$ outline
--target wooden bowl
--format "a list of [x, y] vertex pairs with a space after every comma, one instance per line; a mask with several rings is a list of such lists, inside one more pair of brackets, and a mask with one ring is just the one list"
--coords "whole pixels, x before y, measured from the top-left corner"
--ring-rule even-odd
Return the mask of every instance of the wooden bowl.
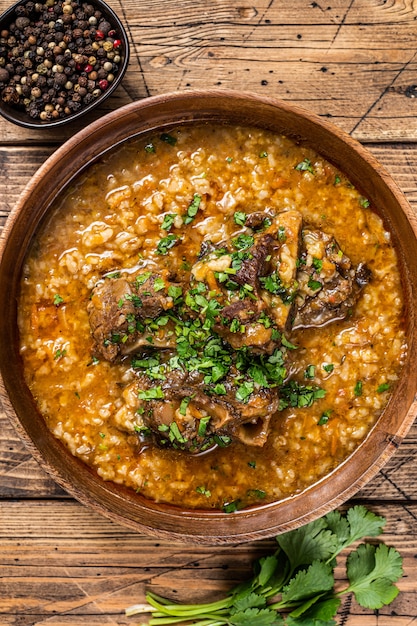
[[[0, 362], [6, 412], [32, 454], [57, 482], [78, 500], [125, 526], [157, 536], [208, 544], [222, 544], [264, 538], [292, 529], [319, 517], [345, 502], [376, 474], [401, 443], [413, 421], [416, 411], [417, 371], [417, 342], [416, 321], [417, 299], [417, 254], [416, 219], [405, 199], [391, 178], [368, 151], [343, 132], [317, 117], [295, 106], [253, 95], [226, 91], [190, 92], [154, 97], [130, 104], [96, 121], [69, 140], [51, 156], [32, 178], [11, 214], [3, 232], [0, 249], [0, 303], [2, 314], [0, 333]], [[403, 278], [406, 307], [406, 332], [409, 348], [402, 376], [386, 408], [367, 437], [351, 456], [330, 474], [301, 493], [281, 501], [238, 511], [232, 514], [199, 510], [185, 510], [147, 500], [142, 496], [110, 482], [105, 482], [66, 449], [49, 431], [24, 380], [18, 344], [17, 303], [19, 284], [25, 255], [40, 221], [58, 195], [78, 173], [104, 153], [134, 135], [149, 131], [162, 130], [176, 124], [208, 121], [225, 122], [259, 126], [305, 142], [343, 171], [357, 188], [378, 207], [396, 246]]]

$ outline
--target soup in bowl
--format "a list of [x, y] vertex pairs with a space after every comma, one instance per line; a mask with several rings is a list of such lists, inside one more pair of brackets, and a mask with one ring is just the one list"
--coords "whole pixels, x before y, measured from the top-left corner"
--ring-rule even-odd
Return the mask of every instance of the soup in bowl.
[[341, 504], [373, 476], [394, 451], [413, 421], [415, 385], [409, 371], [415, 359], [414, 309], [416, 242], [411, 211], [395, 184], [368, 153], [348, 136], [308, 113], [276, 101], [228, 92], [189, 93], [157, 97], [129, 105], [91, 125], [57, 151], [31, 180], [5, 230], [1, 276], [10, 344], [2, 343], [3, 380], [10, 399], [9, 413], [38, 459], [72, 495], [126, 525], [155, 534], [210, 543], [255, 539], [293, 528]]

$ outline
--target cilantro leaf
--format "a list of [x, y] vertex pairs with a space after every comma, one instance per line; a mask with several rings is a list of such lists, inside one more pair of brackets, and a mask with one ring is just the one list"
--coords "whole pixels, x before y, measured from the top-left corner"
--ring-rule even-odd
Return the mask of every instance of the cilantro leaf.
[[259, 565], [259, 571], [256, 576], [255, 581], [256, 585], [263, 587], [268, 583], [275, 572], [278, 564], [278, 558], [274, 555], [270, 555], [265, 557], [260, 558], [257, 564]]
[[244, 611], [249, 608], [264, 608], [266, 605], [266, 601], [265, 597], [254, 592], [247, 593], [241, 594], [234, 598], [233, 603], [234, 610], [237, 612], [240, 611]]
[[238, 612], [228, 618], [227, 624], [235, 626], [254, 626], [255, 623], [258, 626], [284, 626], [283, 618], [278, 615], [275, 611], [267, 608], [262, 609], [254, 608], [250, 608], [243, 611]]
[[334, 584], [334, 578], [331, 566], [316, 559], [307, 569], [301, 570], [291, 579], [289, 583], [284, 589], [282, 595], [282, 602], [288, 604], [304, 600], [313, 596], [318, 593], [331, 590]]
[[379, 536], [381, 533], [386, 521], [385, 519], [376, 515], [372, 512], [368, 510], [363, 506], [358, 505], [349, 509], [347, 513], [347, 519], [350, 525], [350, 544], [364, 536], [371, 537]]
[[336, 614], [341, 603], [341, 599], [337, 597], [332, 597], [323, 599], [319, 596], [315, 596], [290, 613], [290, 618], [300, 618], [302, 615], [301, 619], [291, 620], [287, 622], [288, 626], [291, 624], [302, 626], [313, 626], [315, 623], [318, 626], [334, 625], [337, 623], [332, 619]]
[[327, 527], [325, 519], [321, 518], [298, 529], [280, 535], [276, 539], [280, 547], [288, 556], [291, 566], [292, 573], [300, 566], [309, 564], [316, 560], [327, 560], [334, 552], [337, 546], [337, 538]]
[[365, 608], [377, 609], [391, 602], [398, 595], [399, 591], [395, 584], [403, 575], [401, 555], [393, 548], [389, 547], [384, 544], [380, 544], [376, 547], [370, 544], [360, 544], [356, 550], [348, 555], [347, 562], [347, 573], [350, 585], [347, 591], [352, 591], [358, 603]]
[[339, 546], [345, 546], [349, 542], [350, 534], [350, 526], [348, 520], [339, 511], [335, 510], [327, 514], [325, 517], [328, 529], [337, 537], [338, 541], [338, 551], [340, 550]]
[[322, 620], [321, 618], [317, 618], [308, 616], [303, 616], [299, 618], [292, 618], [291, 616], [286, 619], [286, 626], [337, 626], [336, 621], [332, 619], [328, 620]]

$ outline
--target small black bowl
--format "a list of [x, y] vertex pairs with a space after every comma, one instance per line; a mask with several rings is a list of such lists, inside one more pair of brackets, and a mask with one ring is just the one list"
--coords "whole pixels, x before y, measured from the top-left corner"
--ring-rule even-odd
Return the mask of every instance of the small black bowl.
[[[125, 29], [118, 17], [110, 7], [102, 0], [76, 0], [78, 7], [92, 7], [101, 14], [95, 25], [88, 21], [97, 17], [89, 8], [79, 31], [90, 30], [90, 43], [81, 35], [88, 45], [96, 44], [109, 46], [112, 41], [115, 47], [106, 52], [114, 52], [120, 58], [112, 70], [108, 70], [113, 76], [112, 80], [99, 86], [100, 78], [95, 78], [96, 87], [92, 88], [91, 83], [79, 91], [81, 85], [77, 85], [76, 90], [66, 87], [70, 81], [75, 87], [76, 83], [73, 79], [82, 77], [81, 84], [91, 78], [90, 73], [96, 71], [86, 59], [76, 63], [74, 56], [82, 54], [79, 49], [84, 47], [73, 33], [78, 26], [77, 22], [63, 23], [63, 16], [58, 7], [70, 6], [74, 12], [79, 8], [65, 0], [55, 0], [51, 7], [45, 5], [46, 0], [40, 0], [39, 4], [44, 6], [43, 14], [47, 14], [47, 18], [42, 22], [58, 23], [47, 34], [59, 33], [54, 43], [67, 40], [67, 48], [62, 47], [62, 63], [56, 63], [57, 51], [44, 45], [44, 55], [37, 54], [39, 36], [35, 35], [43, 16], [33, 8], [37, 3], [32, 0], [19, 0], [0, 16], [0, 80], [2, 70], [9, 61], [16, 69], [20, 64], [20, 77], [26, 76], [26, 85], [31, 88], [37, 87], [42, 94], [27, 95], [26, 107], [22, 96], [13, 91], [15, 84], [11, 72], [4, 82], [0, 82], [0, 114], [9, 121], [21, 126], [34, 129], [55, 127], [77, 120], [98, 106], [114, 92], [123, 78], [129, 62], [129, 43]], [[43, 103], [53, 105], [58, 114], [52, 112], [51, 107], [46, 120], [31, 116], [27, 108], [27, 99], [37, 97], [37, 108], [39, 112], [43, 106], [41, 98], [50, 88], [56, 93], [51, 96], [55, 101], [59, 92], [65, 93], [67, 98], [61, 97], [61, 104], [52, 101]], [[22, 25], [17, 34], [9, 31], [11, 26], [20, 16], [31, 22], [27, 25]], [[73, 73], [67, 75], [67, 83], [63, 83], [64, 71], [60, 72], [59, 64], [70, 73], [67, 63], [71, 60]], [[50, 84], [45, 84], [42, 78], [40, 86], [30, 78], [34, 73], [45, 77]], [[107, 33], [99, 30], [98, 26], [101, 21], [107, 22], [111, 27]], [[56, 105], [64, 107], [69, 101], [71, 108], [69, 113], [58, 112]], [[12, 98], [19, 98], [18, 102], [7, 102], [5, 96], [7, 87]], [[19, 47], [19, 43], [22, 47], [18, 57], [13, 57], [13, 48]], [[89, 58], [95, 55], [96, 51], [91, 51], [83, 56]], [[58, 73], [60, 81], [52, 83], [50, 79], [55, 79]], [[47, 66], [52, 63], [52, 67], [45, 67], [44, 60], [48, 61]], [[5, 31], [9, 32], [9, 37], [2, 37]], [[38, 41], [29, 43], [30, 36]], [[88, 97], [82, 95], [87, 87]], [[58, 64], [58, 72], [51, 69]], [[106, 62], [113, 62], [106, 57]], [[1, 64], [2, 57], [6, 60]], [[35, 32], [31, 36], [32, 28]]]

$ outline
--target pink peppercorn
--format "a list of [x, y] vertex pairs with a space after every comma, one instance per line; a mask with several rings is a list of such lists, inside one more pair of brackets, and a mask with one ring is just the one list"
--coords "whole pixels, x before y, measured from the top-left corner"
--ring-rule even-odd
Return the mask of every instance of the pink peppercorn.
[[101, 79], [98, 84], [99, 88], [103, 91], [107, 89], [109, 84], [107, 80], [105, 79]]
[[113, 43], [113, 48], [116, 49], [120, 48], [122, 44], [121, 40], [117, 39], [115, 39]]

